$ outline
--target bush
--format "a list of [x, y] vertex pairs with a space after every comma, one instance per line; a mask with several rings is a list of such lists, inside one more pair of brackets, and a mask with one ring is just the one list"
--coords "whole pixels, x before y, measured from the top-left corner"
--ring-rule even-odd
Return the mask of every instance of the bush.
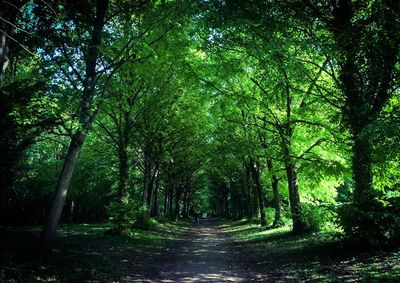
[[149, 230], [154, 230], [158, 224], [156, 220], [152, 219], [148, 214], [147, 207], [136, 203], [128, 198], [124, 198], [122, 202], [112, 202], [107, 208], [109, 219], [112, 225], [111, 231], [108, 233], [115, 234], [129, 234], [130, 231], [134, 229]]
[[400, 230], [400, 198], [377, 198], [367, 207], [359, 207], [351, 203], [341, 204], [338, 209], [339, 222], [347, 236], [352, 239], [356, 239], [374, 246], [390, 244], [394, 243], [399, 238]]
[[275, 217], [275, 209], [271, 207], [266, 207], [265, 209], [264, 207], [264, 211], [266, 218], [266, 222], [267, 226], [271, 226], [273, 224]]
[[339, 203], [337, 212], [339, 217], [339, 223], [348, 237], [354, 240], [361, 241], [373, 246], [392, 244], [399, 238], [400, 232], [400, 197], [396, 194], [391, 194], [391, 190], [386, 187], [386, 192], [375, 190], [371, 192], [371, 201], [366, 205], [356, 204], [353, 199], [352, 194], [348, 193], [353, 191], [353, 184], [346, 183], [338, 187], [338, 195], [337, 202]]
[[320, 231], [326, 223], [327, 222], [328, 222], [331, 217], [331, 213], [326, 209], [310, 203], [303, 203], [301, 208], [302, 214], [302, 219], [304, 227], [303, 228], [305, 233], [309, 233], [316, 232]]
[[137, 210], [134, 216], [134, 220], [135, 220], [132, 226], [133, 228], [145, 230], [153, 230], [157, 225], [158, 224], [156, 220], [151, 218], [150, 217], [148, 213], [147, 208], [146, 206], [140, 206]]

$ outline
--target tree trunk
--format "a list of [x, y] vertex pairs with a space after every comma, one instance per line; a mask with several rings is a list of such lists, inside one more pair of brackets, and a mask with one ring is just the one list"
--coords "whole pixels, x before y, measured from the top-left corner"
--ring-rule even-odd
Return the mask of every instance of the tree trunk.
[[151, 209], [151, 205], [153, 193], [153, 187], [154, 189], [153, 182], [153, 178], [150, 177], [148, 183], [147, 181], [146, 198], [146, 206], [147, 206], [149, 213]]
[[123, 199], [126, 194], [126, 188], [128, 177], [129, 170], [128, 161], [128, 155], [125, 146], [124, 147], [120, 148], [119, 157], [119, 181], [118, 194], [119, 200], [121, 203]]
[[187, 200], [186, 211], [186, 216], [189, 216], [190, 210], [190, 206], [192, 198], [191, 194], [189, 193]]
[[12, 32], [14, 28], [12, 25], [16, 24], [16, 19], [20, 9], [27, 1], [15, 1], [17, 3], [13, 3], [14, 1], [8, 1], [0, 0], [0, 18], [1, 16], [0, 25], [1, 30], [0, 35], [0, 88], [5, 78], [5, 72], [9, 64], [9, 43], [13, 35]]
[[168, 213], [171, 217], [173, 213], [173, 203], [174, 191], [174, 187], [172, 186], [169, 187], [168, 205]]
[[[293, 234], [302, 234], [304, 231], [304, 226], [301, 213], [301, 209], [299, 192], [297, 174], [296, 170], [295, 165], [291, 156], [290, 145], [291, 138], [293, 133], [293, 130], [290, 124], [290, 115], [291, 99], [290, 95], [287, 95], [287, 113], [288, 121], [285, 127], [285, 131], [281, 130], [280, 134], [281, 142], [281, 147], [284, 159], [286, 173], [287, 177], [289, 194], [289, 199], [290, 203], [291, 213], [293, 224]], [[287, 88], [289, 88], [289, 84], [287, 84]], [[289, 90], [286, 91], [289, 93]]]
[[70, 209], [69, 222], [70, 224], [73, 223], [74, 219], [75, 208], [75, 204], [74, 200], [71, 200]]
[[263, 191], [261, 182], [260, 173], [260, 168], [258, 163], [256, 162], [251, 158], [250, 159], [250, 164], [252, 172], [258, 198], [258, 201], [260, 213], [260, 222], [261, 226], [265, 226], [266, 224], [266, 217], [264, 209]]
[[271, 178], [271, 183], [274, 199], [274, 203], [275, 213], [274, 218], [273, 227], [277, 227], [281, 225], [281, 210], [280, 197], [278, 185], [279, 185], [279, 180], [275, 174], [273, 170], [273, 166], [272, 161], [271, 159], [268, 159], [267, 163], [269, 171], [270, 171], [272, 175]]
[[187, 212], [188, 204], [188, 190], [185, 190], [183, 200], [183, 217], [187, 217], [188, 216]]
[[41, 236], [41, 247], [42, 251], [46, 251], [50, 246], [55, 234], [62, 211], [67, 193], [68, 188], [74, 171], [77, 159], [83, 144], [86, 135], [79, 130], [72, 138], [67, 154], [65, 158], [62, 170], [59, 176], [54, 196], [51, 205], [47, 221], [43, 229]]
[[145, 145], [144, 153], [144, 157], [143, 182], [143, 205], [145, 205], [147, 204], [148, 196], [147, 197], [148, 192], [148, 188], [150, 180], [150, 174], [149, 176], [150, 167], [148, 159], [147, 151]]
[[285, 165], [287, 176], [288, 181], [289, 195], [290, 205], [293, 223], [293, 234], [300, 234], [304, 232], [304, 227], [301, 214], [300, 200], [298, 188], [298, 184], [297, 173], [294, 164], [288, 160]]
[[178, 218], [180, 213], [180, 202], [181, 194], [181, 190], [179, 190], [176, 195], [175, 202], [175, 217]]
[[359, 207], [363, 207], [367, 208], [373, 200], [372, 179], [372, 163], [371, 156], [372, 150], [370, 142], [367, 138], [357, 133], [354, 138], [353, 149], [352, 147], [353, 155], [352, 159], [353, 177], [355, 183], [354, 198], [355, 204]]
[[157, 176], [155, 182], [155, 186], [153, 194], [154, 195], [153, 200], [152, 211], [151, 216], [154, 217], [159, 217], [159, 209], [158, 196], [160, 180], [159, 176]]
[[229, 187], [225, 187], [224, 201], [223, 216], [227, 218], [230, 216], [229, 207], [229, 190], [228, 192]]
[[168, 187], [167, 185], [164, 189], [164, 202], [163, 215], [165, 216], [167, 212], [168, 202]]

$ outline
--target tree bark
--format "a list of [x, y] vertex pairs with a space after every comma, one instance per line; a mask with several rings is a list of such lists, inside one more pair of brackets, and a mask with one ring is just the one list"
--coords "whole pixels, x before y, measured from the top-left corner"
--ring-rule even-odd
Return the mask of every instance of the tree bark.
[[165, 216], [167, 212], [168, 200], [168, 187], [165, 187], [164, 190], [164, 203], [163, 212], [164, 216]]
[[74, 222], [75, 205], [75, 204], [74, 200], [71, 200], [70, 208], [69, 217], [69, 222], [70, 224]]
[[168, 213], [172, 218], [173, 210], [173, 205], [174, 191], [174, 187], [170, 185], [168, 195]]
[[272, 161], [271, 159], [268, 159], [267, 163], [268, 169], [271, 173], [272, 174], [271, 179], [271, 183], [274, 199], [274, 203], [275, 213], [274, 218], [273, 227], [277, 227], [280, 226], [281, 220], [281, 204], [279, 190], [278, 186], [279, 184], [279, 180], [277, 176], [275, 174], [273, 170], [273, 166]]
[[50, 210], [47, 221], [43, 229], [41, 237], [41, 247], [42, 251], [46, 251], [50, 246], [55, 234], [62, 211], [67, 193], [68, 188], [71, 180], [78, 156], [82, 147], [86, 135], [79, 130], [72, 138], [67, 154], [64, 161], [63, 167], [59, 176], [54, 196], [51, 205]]
[[185, 190], [183, 200], [183, 217], [187, 217], [188, 216], [187, 212], [188, 204], [188, 190]]
[[119, 151], [119, 179], [118, 194], [119, 200], [121, 203], [123, 199], [126, 194], [126, 188], [128, 177], [129, 170], [128, 161], [128, 155], [125, 146], [122, 146]]
[[253, 158], [250, 158], [250, 164], [254, 181], [256, 186], [256, 190], [258, 198], [258, 202], [260, 213], [260, 222], [261, 226], [265, 226], [266, 224], [266, 217], [264, 207], [263, 191], [261, 181], [260, 174], [260, 170], [259, 163], [255, 162]]
[[300, 199], [299, 195], [298, 186], [297, 173], [294, 164], [288, 161], [285, 165], [288, 181], [289, 195], [290, 205], [293, 223], [293, 234], [300, 234], [304, 232], [304, 227], [301, 214]]
[[27, 1], [12, 1], [8, 1], [0, 0], [0, 18], [1, 16], [0, 25], [1, 30], [0, 35], [0, 88], [5, 78], [5, 73], [7, 68], [9, 64], [9, 52], [10, 48], [9, 44], [11, 39], [13, 35], [13, 31], [14, 27], [11, 25], [15, 25], [19, 11], [19, 10]]
[[180, 206], [181, 194], [181, 190], [179, 189], [176, 195], [175, 200], [175, 217], [178, 218], [180, 213]]
[[289, 194], [289, 198], [292, 218], [293, 224], [293, 234], [302, 234], [304, 231], [304, 226], [301, 213], [300, 199], [298, 185], [298, 181], [296, 169], [292, 159], [290, 155], [289, 147], [286, 140], [282, 140], [282, 148], [285, 161], [285, 168], [287, 177]]
[[160, 180], [159, 176], [157, 176], [155, 181], [155, 185], [153, 195], [154, 195], [153, 200], [152, 211], [151, 216], [155, 217], [159, 217], [159, 207], [158, 196], [159, 190]]

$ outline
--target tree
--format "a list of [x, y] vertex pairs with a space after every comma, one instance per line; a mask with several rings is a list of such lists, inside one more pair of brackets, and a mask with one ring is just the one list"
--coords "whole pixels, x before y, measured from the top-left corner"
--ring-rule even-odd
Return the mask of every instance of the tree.
[[[106, 20], [106, 14], [109, 4], [109, 0], [103, 1], [97, 0], [95, 6], [95, 11], [93, 17], [89, 20], [90, 28], [90, 37], [85, 48], [84, 61], [85, 69], [84, 76], [81, 83], [83, 88], [81, 96], [78, 114], [79, 118], [79, 124], [78, 128], [72, 136], [60, 175], [56, 187], [48, 218], [42, 232], [41, 241], [42, 249], [47, 250], [55, 234], [56, 230], [61, 214], [65, 200], [66, 195], [79, 154], [87, 134], [91, 127], [95, 115], [91, 113], [92, 109], [92, 101], [95, 94], [98, 77], [97, 66], [99, 58], [99, 48], [102, 43], [103, 31]], [[79, 24], [83, 24], [76, 21], [76, 28]], [[72, 6], [66, 8], [77, 8]]]

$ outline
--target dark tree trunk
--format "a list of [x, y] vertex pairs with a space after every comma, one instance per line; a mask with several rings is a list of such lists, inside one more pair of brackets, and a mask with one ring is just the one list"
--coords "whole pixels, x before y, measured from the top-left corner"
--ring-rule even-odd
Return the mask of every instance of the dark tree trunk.
[[154, 217], [159, 217], [159, 206], [158, 197], [160, 181], [160, 179], [157, 175], [155, 182], [155, 185], [153, 195], [153, 202], [151, 216]]
[[372, 203], [369, 202], [373, 201], [372, 180], [372, 163], [371, 156], [372, 150], [370, 142], [367, 137], [366, 137], [357, 133], [354, 138], [353, 148], [352, 149], [353, 153], [352, 162], [353, 173], [353, 177], [355, 184], [354, 197], [354, 201], [357, 206], [362, 205], [360, 206], [367, 207]]
[[277, 176], [275, 174], [273, 170], [273, 166], [272, 161], [271, 159], [268, 159], [267, 163], [269, 171], [272, 173], [271, 179], [271, 183], [274, 199], [274, 203], [275, 213], [274, 218], [273, 227], [277, 227], [280, 226], [281, 222], [281, 204], [279, 190], [278, 186], [279, 184], [279, 180]]
[[[287, 178], [288, 183], [289, 197], [291, 213], [293, 224], [293, 234], [302, 234], [304, 231], [304, 226], [301, 213], [300, 196], [299, 197], [298, 181], [296, 169], [290, 153], [288, 142], [285, 136], [281, 136], [282, 140], [281, 142], [282, 150], [285, 162], [285, 167]], [[287, 132], [289, 133], [288, 136], [291, 136], [291, 130], [289, 126], [289, 130]]]
[[175, 198], [175, 217], [179, 217], [180, 212], [180, 208], [181, 194], [181, 190], [178, 190], [178, 191]]
[[230, 218], [229, 205], [229, 194], [228, 187], [224, 188], [226, 189], [224, 197], [224, 207], [223, 212], [224, 210], [223, 216], [228, 218], [229, 216]]
[[168, 213], [171, 217], [173, 214], [173, 205], [174, 191], [174, 187], [172, 186], [169, 187], [168, 205]]
[[260, 222], [261, 226], [265, 226], [266, 224], [266, 217], [264, 209], [264, 201], [263, 192], [260, 175], [260, 168], [258, 163], [256, 162], [251, 158], [250, 159], [250, 164], [252, 172], [258, 198], [259, 209], [260, 213]]
[[190, 206], [192, 198], [191, 194], [188, 195], [188, 196], [186, 208], [186, 216], [189, 216], [190, 210]]
[[164, 190], [164, 204], [163, 213], [165, 216], [167, 212], [168, 202], [168, 187], [165, 187]]
[[74, 222], [75, 207], [75, 203], [74, 200], [71, 200], [70, 208], [69, 217], [69, 222], [70, 224]]
[[187, 217], [188, 216], [187, 212], [188, 204], [188, 190], [185, 190], [183, 200], [183, 217]]
[[61, 215], [67, 193], [68, 188], [74, 171], [77, 159], [83, 144], [86, 135], [79, 130], [72, 138], [67, 154], [65, 158], [62, 170], [59, 176], [54, 196], [51, 205], [47, 221], [43, 229], [41, 236], [41, 247], [44, 252], [49, 248], [56, 231]]
[[297, 173], [294, 164], [290, 162], [286, 162], [285, 167], [288, 181], [289, 195], [290, 205], [293, 223], [293, 234], [300, 234], [304, 232], [304, 227], [301, 214], [300, 199], [299, 195], [298, 186]]
[[[146, 146], [145, 145], [144, 153], [144, 157], [143, 182], [143, 205], [147, 205], [147, 202], [149, 198], [148, 194], [148, 190], [150, 179], [150, 168], [149, 159]], [[150, 197], [151, 199], [151, 196]]]
[[13, 39], [13, 31], [16, 20], [19, 10], [27, 1], [8, 1], [0, 0], [0, 18], [1, 16], [0, 25], [1, 30], [0, 35], [0, 88], [5, 78], [5, 72], [9, 64], [9, 52], [10, 48], [9, 44], [12, 37]]
[[154, 187], [152, 178], [150, 176], [150, 180], [147, 182], [146, 197], [146, 205], [149, 211], [150, 211], [153, 193], [153, 191]]
[[128, 156], [127, 151], [125, 146], [122, 146], [122, 148], [120, 148], [119, 157], [119, 181], [118, 194], [119, 200], [121, 203], [123, 199], [126, 194], [126, 188], [128, 177], [129, 171], [128, 160]]

